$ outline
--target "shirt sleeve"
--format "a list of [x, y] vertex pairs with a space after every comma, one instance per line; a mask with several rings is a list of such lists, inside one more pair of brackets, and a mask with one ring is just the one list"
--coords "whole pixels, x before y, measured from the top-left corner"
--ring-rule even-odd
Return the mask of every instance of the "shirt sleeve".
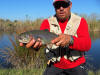
[[48, 29], [50, 32], [50, 28], [49, 23], [47, 19], [46, 19], [44, 20], [43, 20], [42, 24], [41, 22], [40, 30], [43, 30]]
[[83, 18], [82, 18], [78, 29], [77, 32], [78, 37], [73, 36], [74, 42], [72, 46], [70, 46], [70, 48], [75, 50], [82, 51], [88, 51], [91, 47], [91, 40], [88, 29], [88, 25], [85, 19]]

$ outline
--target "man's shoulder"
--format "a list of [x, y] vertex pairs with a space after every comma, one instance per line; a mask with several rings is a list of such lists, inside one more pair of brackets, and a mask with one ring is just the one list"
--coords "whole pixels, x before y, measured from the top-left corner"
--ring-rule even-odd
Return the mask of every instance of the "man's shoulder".
[[44, 19], [43, 18], [42, 24], [47, 24], [48, 22], [48, 18]]
[[74, 16], [74, 18], [79, 19], [82, 21], [86, 21], [86, 19], [85, 18], [78, 15], [79, 14], [72, 13], [70, 14]]
[[49, 30], [50, 29], [48, 19], [44, 19], [41, 24], [40, 29], [41, 30], [48, 29]]
[[82, 18], [78, 15], [74, 13], [71, 13], [71, 17], [80, 19]]
[[47, 21], [48, 21], [48, 18], [42, 20], [44, 21], [42, 22]]

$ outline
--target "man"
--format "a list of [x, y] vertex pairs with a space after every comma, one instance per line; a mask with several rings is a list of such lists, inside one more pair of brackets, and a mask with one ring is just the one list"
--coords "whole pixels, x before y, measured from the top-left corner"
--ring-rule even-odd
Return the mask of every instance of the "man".
[[[54, 33], [58, 35], [59, 35], [59, 36], [51, 41], [51, 42], [57, 46], [63, 47], [61, 49], [61, 54], [58, 56], [61, 56], [60, 60], [56, 62], [55, 62], [50, 66], [47, 67], [44, 73], [44, 75], [87, 75], [87, 73], [86, 72], [83, 64], [84, 64], [86, 60], [85, 59], [84, 52], [89, 50], [91, 46], [91, 41], [88, 30], [88, 25], [85, 19], [78, 16], [72, 13], [71, 12], [72, 2], [69, 0], [54, 0], [53, 5], [55, 9], [56, 14], [54, 16], [44, 20], [41, 25], [40, 30], [48, 29], [49, 31]], [[35, 48], [40, 47], [41, 47], [42, 43], [41, 44], [41, 40], [39, 37], [37, 42], [35, 39], [31, 39], [33, 40], [25, 46], [28, 48], [32, 46]], [[66, 47], [68, 47], [68, 52], [65, 48]], [[64, 54], [64, 52], [65, 52], [67, 51], [67, 54]], [[24, 44], [20, 43], [21, 46]], [[34, 47], [33, 45], [34, 43]]]

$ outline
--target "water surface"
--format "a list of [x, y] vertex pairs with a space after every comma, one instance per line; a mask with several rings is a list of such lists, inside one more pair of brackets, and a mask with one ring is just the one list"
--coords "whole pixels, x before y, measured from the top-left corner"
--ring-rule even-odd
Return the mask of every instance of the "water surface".
[[[86, 53], [87, 60], [87, 64], [90, 68], [95, 69], [99, 69], [100, 67], [100, 57], [99, 59], [100, 55], [100, 32], [97, 32], [93, 33], [95, 32], [90, 32], [91, 40], [92, 40], [92, 44], [91, 49], [87, 52]], [[5, 47], [9, 47], [13, 48], [11, 41], [9, 39], [10, 36], [14, 41], [14, 34], [10, 33], [12, 34], [4, 33], [0, 33], [0, 49], [4, 49]], [[0, 57], [0, 65], [2, 62], [3, 61], [5, 60]], [[7, 66], [7, 64], [6, 64], [2, 66]]]

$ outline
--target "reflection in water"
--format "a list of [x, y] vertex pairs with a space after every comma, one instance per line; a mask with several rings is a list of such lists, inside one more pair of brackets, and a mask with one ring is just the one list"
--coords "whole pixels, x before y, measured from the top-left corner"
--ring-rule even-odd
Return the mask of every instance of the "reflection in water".
[[92, 69], [97, 70], [95, 69], [100, 69], [100, 58], [99, 60], [100, 54], [100, 32], [90, 32], [90, 35], [92, 42], [91, 48], [89, 52], [87, 52], [87, 55], [91, 56], [90, 57], [87, 61], [90, 65]]
[[[9, 39], [9, 37], [13, 38], [13, 35], [12, 34], [4, 33], [0, 33], [0, 50], [4, 50], [2, 49], [9, 47], [13, 48], [12, 44]], [[6, 62], [6, 60], [1, 57], [0, 58], [0, 68], [3, 67], [3, 68], [7, 68], [11, 67], [11, 64]], [[0, 53], [1, 56], [3, 54], [1, 53]]]
[[12, 47], [12, 45], [9, 39], [9, 37], [13, 37], [13, 35], [7, 34], [3, 34], [0, 38], [0, 48], [4, 48], [5, 46], [8, 47]]
[[[99, 60], [100, 54], [100, 32], [90, 32], [90, 34], [92, 41], [92, 45], [90, 51], [86, 53], [87, 57], [89, 57], [87, 60], [87, 62], [91, 65], [89, 66], [93, 65], [92, 68], [92, 69], [96, 69], [100, 68], [100, 58]], [[0, 34], [0, 49], [3, 49], [5, 47], [12, 47], [12, 45], [10, 41], [9, 40], [8, 36], [12, 37], [14, 39], [12, 34], [8, 34], [2, 33], [4, 34]], [[2, 61], [0, 57], [0, 59], [0, 64]]]
[[[96, 69], [100, 68], [100, 57], [99, 59], [100, 55], [100, 39], [94, 39], [96, 40], [92, 40], [92, 45], [90, 51], [86, 54], [89, 55], [90, 55], [90, 59], [88, 59], [88, 63], [90, 63], [92, 64], [92, 68], [95, 69]], [[92, 57], [92, 61], [91, 59]], [[93, 63], [91, 63], [91, 62], [92, 62]]]
[[92, 40], [100, 39], [100, 32], [90, 32], [90, 36]]

